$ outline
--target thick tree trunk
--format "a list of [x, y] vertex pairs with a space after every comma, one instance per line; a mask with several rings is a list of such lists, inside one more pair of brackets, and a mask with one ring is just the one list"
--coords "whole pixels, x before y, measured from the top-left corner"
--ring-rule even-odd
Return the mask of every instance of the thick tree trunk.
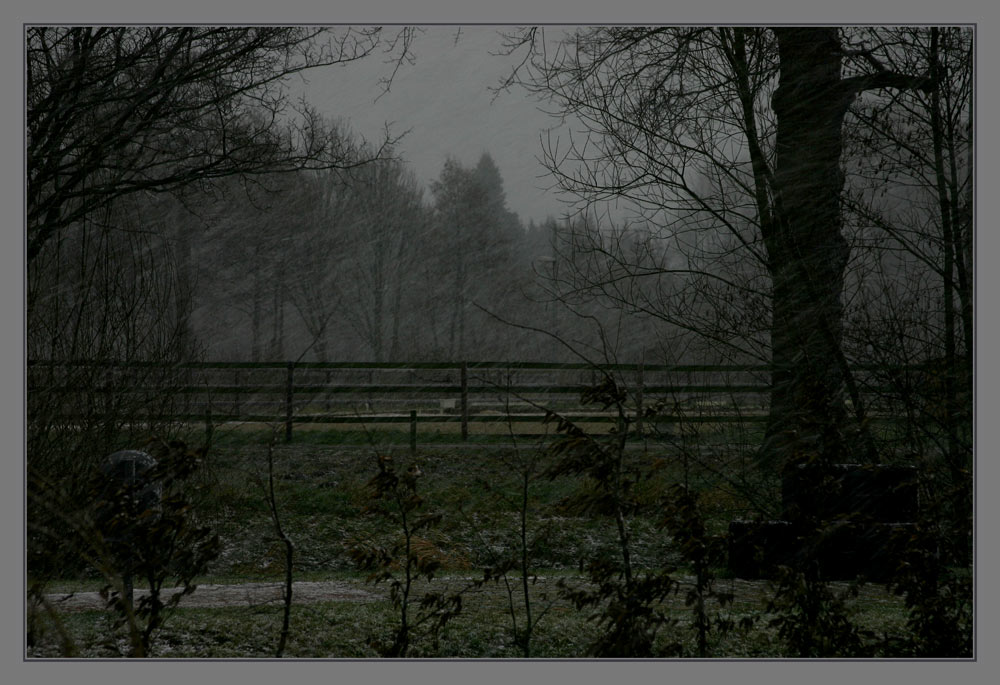
[[374, 298], [372, 316], [371, 339], [375, 362], [383, 362], [383, 324], [385, 300], [385, 275], [382, 261], [384, 257], [378, 249], [375, 256], [374, 280]]
[[459, 358], [464, 358], [465, 296], [466, 283], [464, 255], [459, 254], [457, 258], [455, 279], [451, 295], [452, 301], [452, 309], [449, 336], [449, 348], [448, 353], [449, 359], [453, 361]]
[[775, 28], [779, 46], [780, 80], [771, 102], [777, 118], [776, 138], [774, 219], [764, 236], [773, 284], [772, 356], [773, 371], [770, 416], [762, 458], [773, 467], [815, 458], [840, 460], [846, 458], [847, 443], [841, 433], [846, 421], [841, 343], [843, 305], [841, 297], [850, 249], [841, 231], [840, 195], [845, 181], [840, 166], [842, 147], [842, 122], [852, 95], [841, 80], [841, 54], [837, 28]]
[[397, 266], [395, 278], [391, 317], [391, 334], [389, 360], [394, 361], [399, 360], [399, 334], [401, 311], [402, 287], [402, 276], [400, 273], [401, 269], [398, 265], [402, 262], [398, 258], [396, 262]]
[[273, 360], [280, 360], [284, 358], [284, 304], [285, 294], [283, 285], [285, 272], [283, 263], [278, 263], [272, 287], [272, 310], [271, 333], [268, 345], [268, 357]]
[[262, 355], [262, 321], [263, 297], [262, 290], [263, 286], [258, 262], [253, 270], [252, 292], [251, 329], [251, 361], [256, 362], [261, 361]]
[[192, 282], [193, 284], [191, 246], [189, 236], [189, 227], [176, 210], [170, 213], [177, 228], [175, 253], [176, 267], [175, 288], [174, 293], [175, 317], [177, 330], [176, 349], [176, 361], [186, 362], [194, 359], [194, 336], [191, 321], [193, 311]]

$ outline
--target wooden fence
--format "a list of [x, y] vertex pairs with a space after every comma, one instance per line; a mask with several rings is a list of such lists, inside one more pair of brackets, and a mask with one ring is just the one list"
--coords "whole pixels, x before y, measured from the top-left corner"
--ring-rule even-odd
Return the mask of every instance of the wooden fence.
[[[329, 424], [343, 427], [409, 423], [411, 443], [416, 441], [417, 424], [458, 424], [462, 441], [468, 440], [470, 424], [540, 425], [548, 408], [585, 423], [614, 423], [614, 413], [580, 403], [580, 393], [608, 372], [629, 391], [629, 410], [641, 434], [644, 420], [662, 424], [693, 423], [748, 423], [766, 421], [770, 374], [767, 366], [615, 364], [598, 367], [582, 363], [489, 362], [432, 363], [428, 362], [298, 362], [209, 362], [180, 364], [29, 361], [26, 371], [30, 421], [33, 395], [43, 404], [63, 407], [61, 419], [68, 421], [112, 398], [130, 403], [133, 419], [157, 418], [183, 422], [204, 421], [209, 428], [231, 422], [284, 423], [286, 441], [291, 441], [294, 424]], [[643, 409], [659, 403], [655, 418], [643, 418]], [[169, 397], [170, 403], [156, 401]]]

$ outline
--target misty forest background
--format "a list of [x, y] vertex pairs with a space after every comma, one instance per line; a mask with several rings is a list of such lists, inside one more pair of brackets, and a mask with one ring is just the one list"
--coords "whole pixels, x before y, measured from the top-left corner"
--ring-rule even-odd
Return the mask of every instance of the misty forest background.
[[[540, 179], [567, 200], [567, 216], [523, 219], [506, 198], [502, 174], [486, 148], [474, 166], [450, 159], [426, 188], [394, 151], [395, 137], [365, 143], [336, 114], [293, 105], [272, 94], [230, 105], [225, 128], [196, 135], [229, 135], [223, 157], [247, 156], [232, 170], [195, 169], [179, 184], [152, 178], [64, 226], [42, 245], [29, 230], [28, 355], [31, 359], [177, 360], [454, 361], [469, 359], [579, 361], [576, 351], [601, 361], [661, 363], [770, 363], [770, 284], [745, 145], [726, 149], [734, 114], [699, 120], [728, 93], [693, 94], [675, 133], [681, 140], [703, 138], [701, 156], [658, 140], [634, 160], [624, 143], [634, 131], [601, 130], [599, 103], [588, 110], [566, 97], [566, 109], [585, 121], [593, 147], [597, 131], [610, 140], [588, 167], [582, 141], [571, 140], [569, 150], [538, 149], [554, 176]], [[867, 91], [850, 104], [844, 129], [843, 233], [850, 250], [842, 295], [845, 356], [854, 363], [910, 364], [943, 358], [950, 346], [971, 360], [971, 68], [969, 35], [946, 31], [936, 48], [950, 78], [934, 106], [924, 91]], [[870, 36], [858, 28], [857, 43], [880, 41], [900, 71], [927, 72], [928, 31], [880, 29]], [[753, 97], [765, 103], [775, 85], [765, 65], [755, 65]], [[298, 145], [298, 166], [331, 167], [266, 173]], [[757, 137], [766, 144], [774, 133], [774, 122], [761, 118]], [[96, 125], [105, 114], [96, 105], [87, 116]], [[858, 55], [846, 65], [860, 70], [868, 63]], [[111, 161], [112, 176], [131, 160]]]
[[[506, 200], [502, 175], [487, 150], [472, 168], [451, 158], [428, 188], [421, 187], [406, 163], [392, 158], [392, 148], [381, 149], [381, 159], [350, 170], [301, 171], [240, 181], [221, 181], [181, 196], [143, 196], [109, 211], [113, 229], [96, 233], [86, 222], [62, 235], [45, 256], [48, 264], [33, 290], [44, 300], [58, 334], [32, 326], [32, 359], [323, 361], [453, 361], [466, 360], [579, 361], [579, 357], [556, 339], [518, 325], [549, 331], [597, 360], [667, 359], [671, 363], [705, 358], [706, 350], [688, 349], [696, 338], [635, 308], [624, 311], [573, 285], [582, 270], [600, 267], [600, 244], [612, 238], [618, 258], [638, 259], [635, 268], [666, 267], [658, 287], [685, 285], [665, 270], [684, 264], [676, 241], [661, 236], [647, 222], [599, 229], [599, 222], [581, 214], [568, 219], [523, 222]], [[109, 333], [93, 340], [82, 323], [101, 320], [113, 330], [125, 315], [107, 309], [120, 296], [142, 300], [121, 304], [146, 324], [138, 345]], [[345, 146], [361, 144], [339, 129]]]

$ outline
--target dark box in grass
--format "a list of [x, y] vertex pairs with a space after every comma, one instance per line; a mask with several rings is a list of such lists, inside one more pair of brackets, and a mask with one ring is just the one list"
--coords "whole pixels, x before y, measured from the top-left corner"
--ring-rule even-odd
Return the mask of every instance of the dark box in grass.
[[809, 530], [787, 521], [732, 521], [729, 527], [729, 570], [735, 577], [747, 579], [774, 578], [780, 565], [804, 570], [815, 561], [820, 578], [827, 580], [850, 580], [860, 577], [876, 582], [889, 580], [896, 569], [906, 534], [914, 525], [910, 523], [871, 523], [831, 522], [818, 529]]
[[729, 570], [735, 577], [749, 579], [772, 577], [778, 566], [793, 564], [798, 550], [797, 534], [789, 521], [749, 521], [735, 520], [729, 524], [728, 547]]
[[808, 517], [823, 520], [848, 518], [863, 521], [890, 523], [915, 521], [918, 511], [918, 473], [916, 467], [868, 464], [845, 464], [823, 465], [803, 464], [788, 470], [783, 477], [782, 490], [783, 518], [794, 522]]
[[804, 542], [803, 547], [808, 547], [812, 542], [818, 562], [820, 578], [826, 580], [850, 580], [861, 578], [875, 582], [885, 582], [891, 579], [898, 567], [907, 532], [915, 526], [911, 523], [862, 523], [835, 522], [827, 524]]

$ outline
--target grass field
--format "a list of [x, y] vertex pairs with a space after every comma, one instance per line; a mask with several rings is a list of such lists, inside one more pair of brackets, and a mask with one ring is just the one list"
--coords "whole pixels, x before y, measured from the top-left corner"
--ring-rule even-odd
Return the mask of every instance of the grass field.
[[[276, 603], [260, 606], [177, 609], [157, 638], [153, 658], [273, 658], [281, 626], [282, 608]], [[296, 604], [292, 607], [290, 639], [284, 656], [291, 658], [379, 658], [379, 653], [369, 644], [372, 639], [388, 639], [398, 618], [383, 589], [373, 588], [379, 599], [369, 602], [345, 601]], [[416, 641], [412, 657], [461, 658], [523, 658], [512, 637], [507, 594], [501, 584], [491, 584], [465, 593], [462, 612], [442, 630], [436, 646], [430, 639]], [[563, 570], [548, 572], [532, 585], [537, 611], [545, 611], [532, 638], [532, 658], [580, 658], [585, 645], [595, 637], [601, 628], [560, 596], [555, 583], [560, 579], [579, 586], [587, 582], [577, 573]], [[762, 610], [771, 592], [765, 581], [719, 580], [720, 590], [732, 591], [738, 599], [720, 615], [757, 618], [755, 628], [745, 632], [739, 631], [711, 640], [712, 656], [731, 658], [781, 658], [787, 653], [768, 621], [774, 616]], [[107, 612], [81, 611], [62, 613], [65, 629], [74, 636], [82, 658], [115, 658], [128, 648], [125, 639], [108, 640], [113, 631]], [[861, 627], [890, 632], [902, 630], [906, 615], [900, 601], [877, 586], [867, 586], [850, 605], [852, 619]], [[670, 600], [668, 612], [678, 620], [678, 626], [662, 632], [661, 643], [680, 639], [693, 655], [696, 643], [682, 591]], [[422, 582], [415, 588], [418, 594], [428, 589], [467, 587], [469, 576], [446, 574], [430, 583]], [[62, 656], [55, 631], [50, 628], [30, 656], [38, 658]], [[353, 573], [326, 574], [361, 586], [364, 579]], [[687, 586], [692, 578], [681, 575], [678, 579]], [[847, 583], [837, 583], [838, 589], [845, 590]]]
[[[512, 634], [512, 611], [523, 628], [524, 608], [516, 571], [510, 578], [516, 591], [510, 596], [503, 581], [472, 587], [472, 581], [517, 549], [520, 510], [519, 467], [529, 457], [540, 459], [535, 471], [542, 471], [548, 458], [535, 443], [452, 446], [421, 445], [415, 456], [393, 431], [359, 434], [297, 430], [295, 443], [274, 445], [276, 496], [282, 526], [295, 543], [295, 580], [341, 580], [375, 593], [375, 601], [321, 601], [293, 606], [285, 656], [303, 658], [377, 658], [372, 641], [389, 639], [400, 618], [385, 583], [372, 586], [352, 560], [351, 549], [364, 545], [389, 546], [401, 533], [365, 510], [372, 501], [368, 483], [377, 470], [377, 455], [392, 455], [402, 468], [415, 464], [420, 470], [421, 512], [441, 512], [441, 523], [419, 534], [441, 566], [433, 580], [421, 580], [413, 590], [417, 601], [426, 591], [462, 591], [462, 611], [437, 635], [414, 638], [411, 657], [511, 658], [523, 656]], [[618, 554], [617, 529], [609, 516], [569, 514], [560, 503], [581, 489], [579, 478], [532, 479], [527, 492], [528, 536], [534, 539], [530, 569], [540, 577], [529, 586], [537, 625], [532, 636], [532, 657], [579, 658], [603, 627], [591, 618], [595, 608], [576, 609], [556, 584], [585, 588], [584, 561]], [[658, 524], [656, 502], [670, 484], [685, 481], [701, 493], [708, 534], [722, 535], [732, 519], [747, 515], [754, 507], [737, 486], [746, 457], [738, 450], [695, 461], [679, 446], [638, 444], [626, 453], [626, 471], [647, 475], [636, 480], [636, 498], [650, 506], [629, 519], [631, 564], [640, 572], [672, 568], [678, 587], [662, 606], [677, 623], [660, 630], [659, 643], [680, 641], [693, 656], [695, 634], [685, 596], [694, 579], [672, 540]], [[245, 430], [218, 431], [215, 443], [197, 479], [196, 516], [221, 536], [221, 553], [201, 583], [222, 584], [280, 581], [284, 576], [284, 548], [274, 531], [264, 494], [269, 434]], [[153, 657], [250, 658], [273, 656], [281, 625], [282, 607], [274, 605], [176, 609], [155, 639]], [[787, 656], [766, 608], [775, 591], [768, 582], [732, 579], [722, 567], [715, 569], [717, 590], [735, 594], [732, 605], [706, 607], [714, 618], [751, 619], [752, 627], [712, 636], [710, 657], [763, 658]], [[127, 647], [113, 627], [110, 611], [60, 611], [58, 621], [40, 611], [35, 614], [30, 657], [59, 657], [67, 651], [58, 626], [82, 657], [115, 657]], [[882, 635], [903, 631], [907, 615], [902, 599], [887, 592], [885, 587], [868, 584], [845, 604], [855, 625]], [[99, 576], [82, 573], [49, 581], [47, 592], [95, 590], [102, 584]], [[773, 484], [757, 483], [750, 490], [765, 498]], [[373, 443], [365, 448], [349, 445], [362, 437]], [[839, 582], [832, 589], [845, 594], [849, 585]]]

